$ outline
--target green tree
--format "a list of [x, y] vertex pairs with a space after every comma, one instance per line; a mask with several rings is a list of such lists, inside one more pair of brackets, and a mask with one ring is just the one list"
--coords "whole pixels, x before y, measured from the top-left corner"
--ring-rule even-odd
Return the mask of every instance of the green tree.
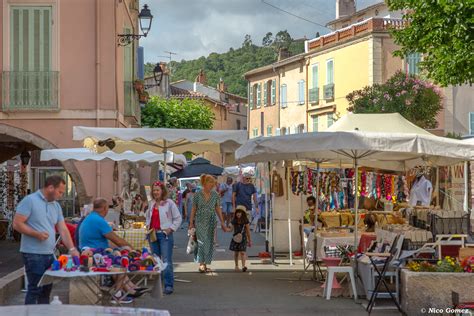
[[214, 114], [211, 109], [200, 100], [190, 99], [167, 99], [156, 97], [152, 97], [148, 103], [142, 109], [142, 125], [148, 127], [152, 127], [192, 129], [212, 129], [215, 118]]
[[400, 71], [393, 76], [384, 84], [377, 84], [363, 88], [352, 92], [346, 96], [351, 106], [347, 110], [356, 113], [393, 113], [397, 112], [416, 125], [422, 128], [433, 128], [437, 127], [436, 117], [442, 108], [442, 99], [440, 89], [429, 82], [422, 80], [412, 75], [408, 75]]
[[468, 83], [472, 84], [474, 80], [474, 0], [469, 0], [387, 0], [390, 10], [404, 10], [405, 27], [401, 29], [395, 29], [392, 33], [397, 44], [401, 45], [401, 49], [394, 53], [402, 57], [411, 52], [417, 52], [423, 54], [423, 59], [419, 66], [426, 73], [427, 77], [444, 86]]

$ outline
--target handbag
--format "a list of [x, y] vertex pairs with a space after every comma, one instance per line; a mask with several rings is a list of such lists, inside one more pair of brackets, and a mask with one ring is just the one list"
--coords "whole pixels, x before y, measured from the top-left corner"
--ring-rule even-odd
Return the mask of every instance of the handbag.
[[148, 230], [147, 235], [149, 242], [156, 242], [157, 240], [156, 233], [154, 228], [152, 228]]
[[188, 231], [189, 240], [188, 241], [187, 248], [186, 250], [187, 254], [194, 254], [194, 251], [195, 253], [197, 247], [197, 243], [195, 239], [195, 230], [193, 227], [192, 229]]
[[241, 243], [243, 239], [243, 232], [245, 228], [245, 225], [244, 225], [241, 232], [240, 232], [233, 236], [233, 241], [237, 243]]

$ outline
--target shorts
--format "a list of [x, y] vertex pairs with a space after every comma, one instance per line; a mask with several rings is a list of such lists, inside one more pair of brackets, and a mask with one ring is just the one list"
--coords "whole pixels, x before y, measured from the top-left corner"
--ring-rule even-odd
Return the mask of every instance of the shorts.
[[233, 206], [232, 202], [222, 202], [222, 210], [223, 214], [229, 214], [233, 212]]

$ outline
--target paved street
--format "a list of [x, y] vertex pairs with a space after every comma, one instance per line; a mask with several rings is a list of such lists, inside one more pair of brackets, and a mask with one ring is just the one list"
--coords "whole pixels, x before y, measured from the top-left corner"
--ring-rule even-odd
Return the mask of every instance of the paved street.
[[0, 247], [2, 254], [0, 257], [0, 278], [22, 267], [23, 266], [23, 262], [21, 254], [19, 253], [20, 243], [12, 241], [2, 240], [0, 243]]
[[[367, 315], [363, 307], [349, 298], [334, 298], [328, 301], [320, 297], [296, 295], [301, 292], [319, 287], [322, 284], [311, 281], [296, 281], [300, 275], [300, 270], [302, 266], [300, 261], [292, 268], [285, 263], [277, 266], [256, 264], [260, 261], [254, 257], [250, 262], [248, 273], [234, 272], [233, 253], [227, 250], [231, 237], [231, 233], [223, 234], [219, 229], [218, 234], [219, 245], [215, 254], [216, 259], [211, 267], [215, 271], [210, 274], [201, 274], [197, 272], [198, 265], [192, 262], [192, 257], [185, 253], [185, 246], [187, 241], [186, 230], [179, 230], [175, 236], [177, 248], [174, 255], [176, 276], [175, 293], [158, 301], [146, 295], [136, 300], [134, 306], [169, 310], [173, 316], [178, 315], [227, 315], [243, 315], [247, 316], [256, 315]], [[264, 236], [253, 233], [253, 241], [257, 244], [248, 251], [249, 256], [256, 256], [258, 252], [264, 250]], [[58, 295], [63, 303], [67, 303], [67, 282], [63, 282], [53, 290], [53, 295]], [[23, 304], [24, 294], [20, 293], [9, 301], [10, 305]], [[397, 311], [375, 311], [373, 315], [398, 315]], [[284, 263], [286, 260], [277, 260]]]

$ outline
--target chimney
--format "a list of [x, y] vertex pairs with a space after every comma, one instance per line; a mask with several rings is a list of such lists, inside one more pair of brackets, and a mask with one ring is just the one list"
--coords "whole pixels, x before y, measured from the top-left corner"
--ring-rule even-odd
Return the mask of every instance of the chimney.
[[356, 7], [355, 0], [336, 0], [336, 19], [346, 16], [350, 16], [356, 12]]
[[205, 85], [207, 81], [206, 75], [205, 74], [203, 70], [201, 69], [198, 75], [195, 80], [195, 82], [197, 82], [203, 85]]
[[289, 57], [290, 57], [290, 51], [289, 53], [288, 48], [283, 47], [279, 49], [278, 57], [278, 61], [280, 61]]
[[225, 92], [227, 91], [227, 87], [222, 78], [220, 78], [220, 80], [217, 86], [217, 89], [221, 92]]

